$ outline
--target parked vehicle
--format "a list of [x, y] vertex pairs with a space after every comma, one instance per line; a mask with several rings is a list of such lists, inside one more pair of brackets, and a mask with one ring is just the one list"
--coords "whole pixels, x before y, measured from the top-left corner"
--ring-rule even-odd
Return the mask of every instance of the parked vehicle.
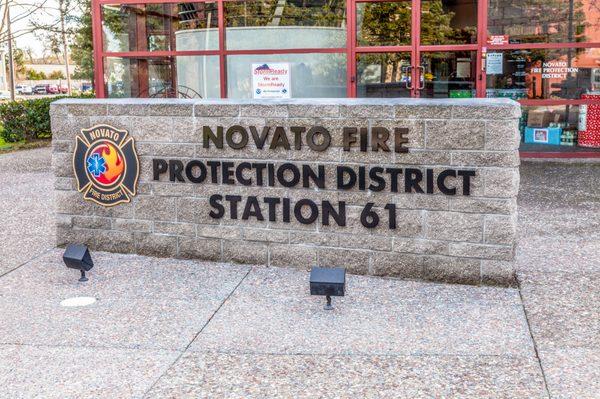
[[39, 84], [35, 86], [34, 85], [33, 92], [36, 94], [48, 94], [48, 86], [50, 85], [44, 84]]
[[33, 90], [31, 86], [27, 85], [16, 85], [15, 88], [16, 93], [22, 95], [29, 95], [33, 94]]
[[59, 86], [59, 89], [60, 93], [64, 94], [68, 93], [68, 87], [66, 86], [61, 86], [63, 85]]
[[0, 91], [0, 101], [9, 100], [11, 99], [11, 96], [9, 91]]
[[50, 94], [59, 94], [59, 87], [56, 85], [48, 85], [46, 89], [49, 95]]

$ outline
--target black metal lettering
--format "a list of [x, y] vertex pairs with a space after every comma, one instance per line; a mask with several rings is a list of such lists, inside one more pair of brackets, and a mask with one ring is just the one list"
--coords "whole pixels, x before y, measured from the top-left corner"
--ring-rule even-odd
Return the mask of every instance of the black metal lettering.
[[184, 167], [182, 161], [178, 160], [169, 160], [169, 179], [172, 183], [176, 180], [181, 182], [185, 181], [182, 174]]
[[330, 225], [330, 217], [332, 217], [338, 226], [346, 227], [346, 203], [343, 201], [338, 202], [339, 212], [332, 206], [330, 202], [326, 200], [322, 202], [322, 225]]
[[209, 199], [209, 204], [216, 210], [211, 210], [208, 215], [214, 219], [219, 219], [223, 217], [224, 215], [225, 210], [221, 202], [224, 196], [216, 194], [212, 195]]
[[242, 220], [248, 220], [251, 216], [255, 217], [259, 221], [265, 221], [256, 196], [248, 196], [243, 213]]
[[410, 168], [406, 168], [404, 173], [405, 179], [405, 193], [411, 193], [413, 189], [418, 193], [422, 193], [424, 192], [420, 185], [423, 178], [423, 174], [421, 170], [417, 169]]
[[[314, 222], [318, 217], [318, 208], [316, 204], [312, 200], [308, 199], [302, 199], [295, 203], [294, 209], [294, 213], [295, 217], [300, 223], [305, 224], [310, 224]], [[302, 208], [307, 205], [310, 209], [310, 215], [307, 217], [304, 216], [302, 212]]]
[[[193, 161], [188, 162], [185, 168], [185, 172], [187, 179], [193, 183], [202, 183], [205, 179], [207, 175], [207, 170], [204, 164], [200, 161], [196, 160], [191, 160]], [[198, 168], [200, 170], [200, 174], [196, 177], [193, 172], [194, 168]]]
[[165, 159], [153, 159], [153, 180], [158, 181], [160, 177], [161, 174], [165, 173], [168, 169], [168, 165]]

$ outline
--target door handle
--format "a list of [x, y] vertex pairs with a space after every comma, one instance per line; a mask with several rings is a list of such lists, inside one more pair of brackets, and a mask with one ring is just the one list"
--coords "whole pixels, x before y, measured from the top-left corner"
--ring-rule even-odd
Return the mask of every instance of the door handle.
[[[413, 90], [412, 73], [413, 67], [411, 66], [407, 66], [409, 67], [405, 67], [407, 72], [407, 79], [405, 82], [405, 88], [408, 90]], [[409, 83], [410, 81], [410, 85]]]
[[417, 68], [420, 70], [418, 78], [419, 84], [418, 90], [422, 90], [425, 88], [425, 84], [424, 75], [425, 70], [424, 66], [418, 66]]

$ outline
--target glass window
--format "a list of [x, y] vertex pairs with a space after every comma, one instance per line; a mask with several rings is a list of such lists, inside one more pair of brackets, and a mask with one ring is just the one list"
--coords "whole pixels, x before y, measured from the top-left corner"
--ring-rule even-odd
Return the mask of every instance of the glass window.
[[104, 51], [111, 52], [142, 51], [208, 50], [218, 49], [218, 30], [217, 5], [214, 1], [200, 3], [171, 3], [106, 5], [102, 5], [102, 20], [103, 42]]
[[584, 105], [559, 105], [555, 106], [526, 106], [522, 108], [522, 116], [520, 122], [520, 128], [522, 141], [520, 151], [543, 152], [581, 152], [600, 151], [597, 138], [597, 132], [594, 128], [595, 122], [600, 116], [597, 108]]
[[115, 97], [188, 98], [216, 98], [220, 96], [219, 73], [219, 65], [218, 56], [182, 56], [180, 57], [132, 58], [106, 57], [105, 62], [105, 81], [107, 97]]
[[224, 3], [226, 23], [226, 47], [233, 50], [254, 49], [311, 48], [333, 48], [346, 47], [346, 2], [342, 0], [312, 0], [308, 1], [290, 0], [251, 0], [249, 1], [228, 1]]
[[357, 97], [409, 97], [411, 84], [411, 71], [410, 66], [411, 54], [407, 52], [402, 53], [381, 53], [357, 54]]
[[467, 44], [471, 44], [476, 43], [477, 35], [477, 0], [422, 0], [421, 5], [421, 44], [426, 45]]
[[600, 5], [598, 0], [581, 1], [577, 0], [554, 0], [550, 1], [528, 0], [489, 0], [488, 17], [488, 30], [490, 35], [506, 35], [509, 43], [530, 43], [539, 42], [543, 43], [560, 42], [597, 42], [599, 38], [598, 29], [598, 20], [600, 16]]
[[488, 52], [486, 56], [487, 97], [507, 97], [515, 99], [580, 99], [583, 94], [600, 90], [600, 48], [584, 49], [568, 49], [532, 49], [497, 51]]
[[253, 64], [284, 63], [290, 72], [290, 98], [316, 97], [335, 98], [346, 97], [347, 78], [346, 73], [346, 54], [330, 53], [309, 53], [305, 54], [250, 55], [243, 55], [227, 56], [227, 90], [229, 98], [253, 98]]
[[358, 46], [390, 46], [411, 45], [411, 16], [412, 14], [411, 1], [402, 1], [398, 2], [376, 2], [356, 3], [357, 43]]
[[429, 52], [421, 54], [420, 80], [421, 90], [421, 97], [436, 98], [468, 98], [475, 97], [476, 57], [476, 52], [462, 51], [460, 52]]

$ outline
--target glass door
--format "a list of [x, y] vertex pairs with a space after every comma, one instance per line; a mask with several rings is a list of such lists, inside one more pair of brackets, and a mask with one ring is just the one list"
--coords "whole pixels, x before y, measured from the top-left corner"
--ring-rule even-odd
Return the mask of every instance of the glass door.
[[445, 52], [422, 52], [420, 55], [420, 65], [418, 66], [419, 78], [419, 85], [418, 96], [428, 98], [467, 98], [476, 97], [476, 79], [477, 74], [476, 65], [476, 51], [447, 51]]
[[411, 58], [411, 52], [398, 52], [396, 53], [363, 53], [357, 54], [356, 61], [356, 89], [357, 97], [382, 97], [386, 98], [405, 97], [411, 97], [413, 93]]
[[352, 18], [354, 29], [351, 39], [354, 45], [350, 46], [353, 66], [355, 73], [352, 78], [352, 94], [357, 97], [415, 97], [415, 73], [413, 65], [415, 64], [415, 27], [414, 0], [352, 0], [350, 5], [354, 11]]
[[355, 29], [350, 34], [353, 75], [351, 79], [351, 95], [358, 97], [403, 97], [454, 98], [475, 97], [480, 73], [480, 62], [478, 58], [478, 41], [481, 36], [478, 30], [478, 2], [482, 0], [352, 0], [351, 5], [351, 20]]

